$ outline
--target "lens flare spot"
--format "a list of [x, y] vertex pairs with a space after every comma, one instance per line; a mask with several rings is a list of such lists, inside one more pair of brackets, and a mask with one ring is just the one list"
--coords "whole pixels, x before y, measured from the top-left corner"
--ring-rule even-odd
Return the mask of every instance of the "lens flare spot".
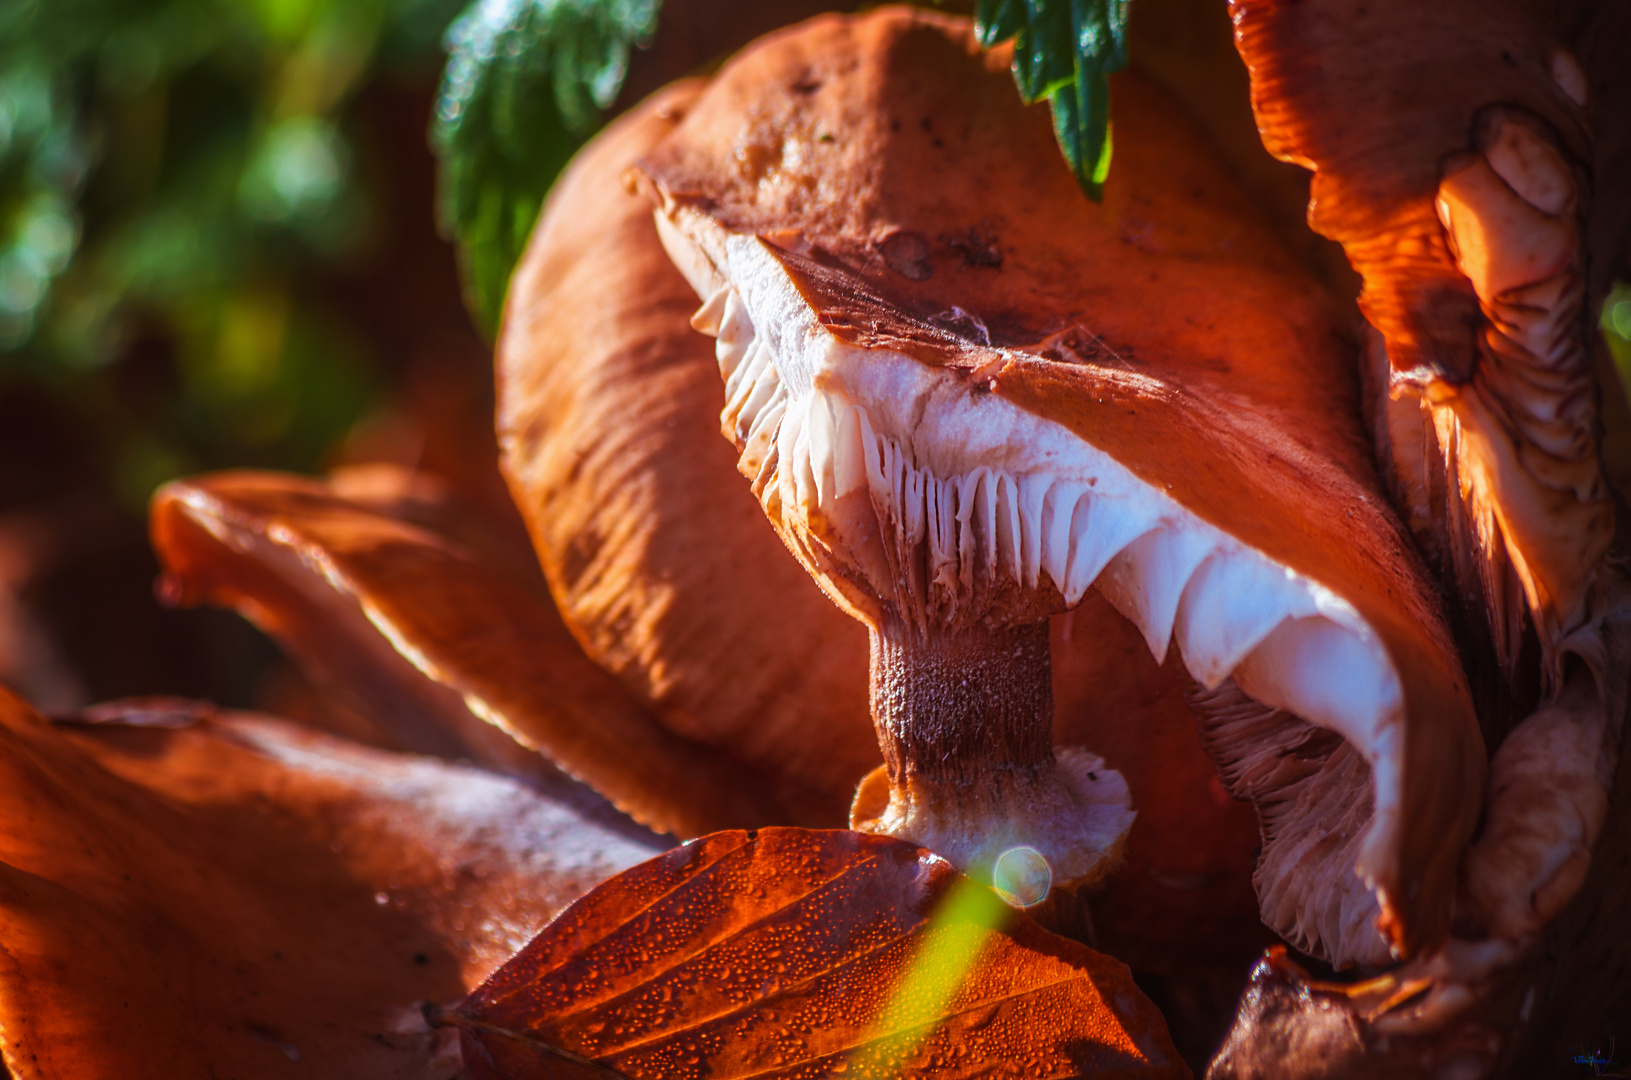
[[995, 890], [1010, 904], [1017, 907], [1033, 906], [1046, 898], [1052, 883], [1051, 867], [1043, 855], [1032, 847], [1020, 846], [1005, 850], [997, 859], [993, 867], [992, 879]]

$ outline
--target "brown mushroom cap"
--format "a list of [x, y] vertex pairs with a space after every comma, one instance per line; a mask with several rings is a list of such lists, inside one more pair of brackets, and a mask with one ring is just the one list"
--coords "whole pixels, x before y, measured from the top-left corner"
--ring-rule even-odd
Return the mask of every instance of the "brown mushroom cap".
[[[1599, 458], [1598, 390], [1587, 332], [1586, 222], [1594, 141], [1586, 120], [1590, 91], [1579, 62], [1519, 5], [1456, 1], [1439, 4], [1337, 2], [1313, 10], [1269, 0], [1239, 0], [1233, 5], [1239, 46], [1252, 74], [1253, 102], [1265, 143], [1276, 155], [1314, 170], [1309, 221], [1316, 230], [1341, 244], [1365, 282], [1360, 305], [1378, 336], [1373, 377], [1381, 457], [1418, 540], [1445, 578], [1466, 625], [1459, 628], [1481, 680], [1487, 652], [1498, 687], [1485, 713], [1501, 712], [1499, 698], [1534, 698], [1518, 670], [1525, 632], [1537, 634], [1547, 690], [1560, 688], [1568, 637], [1602, 617], [1601, 570], [1614, 528], [1614, 510]], [[1625, 243], [1622, 211], [1609, 210], [1609, 232]], [[1490, 715], [1499, 731], [1516, 718]], [[1600, 264], [1594, 292], [1606, 289]]]
[[1399, 978], [1422, 978], [1435, 988], [1410, 1004], [1371, 1010], [1372, 1021], [1395, 1032], [1440, 1026], [1473, 999], [1492, 1015], [1531, 1016], [1535, 998], [1524, 984], [1542, 936], [1586, 883], [1607, 821], [1631, 681], [1627, 523], [1603, 470], [1601, 424], [1624, 416], [1624, 400], [1593, 357], [1595, 306], [1628, 259], [1626, 126], [1614, 120], [1631, 94], [1623, 59], [1631, 40], [1631, 11], [1613, 2], [1548, 5], [1337, 1], [1315, 5], [1239, 0], [1230, 5], [1260, 127], [1271, 152], [1314, 170], [1309, 224], [1341, 244], [1365, 283], [1359, 303], [1372, 329], [1367, 368], [1376, 442], [1386, 481], [1446, 594], [1492, 754], [1481, 833], [1463, 858], [1456, 934], [1469, 940]]
[[0, 978], [5, 1073], [16, 1078], [232, 1075], [250, 1080], [297, 1075], [389, 1077], [449, 1076], [457, 1071], [457, 1051], [425, 1026], [420, 1010], [425, 1001], [448, 1002], [467, 994], [557, 912], [594, 884], [655, 854], [662, 846], [631, 839], [515, 782], [469, 766], [364, 747], [269, 717], [217, 712], [208, 704], [149, 699], [98, 706], [66, 722], [51, 723], [0, 689], [0, 930], [5, 942]]
[[497, 351], [498, 423], [503, 468], [529, 527], [561, 614], [586, 651], [681, 736], [713, 744], [762, 770], [803, 825], [842, 824], [856, 781], [879, 761], [865, 701], [865, 632], [837, 613], [782, 548], [737, 476], [731, 451], [718, 437], [718, 376], [708, 343], [688, 326], [695, 297], [652, 235], [648, 206], [624, 191], [621, 176], [639, 155], [672, 130], [701, 87], [684, 82], [654, 95], [588, 146], [557, 184], [514, 280]]
[[[1359, 863], [1381, 896], [1381, 926], [1399, 951], [1445, 935], [1457, 857], [1476, 823], [1484, 754], [1458, 663], [1434, 595], [1379, 490], [1365, 454], [1350, 361], [1322, 295], [1277, 243], [1161, 93], [1131, 74], [1115, 84], [1119, 157], [1101, 209], [1085, 201], [1059, 159], [1043, 112], [1021, 107], [1007, 82], [1005, 55], [980, 53], [965, 22], [885, 10], [860, 19], [821, 19], [768, 39], [730, 63], [671, 136], [643, 164], [677, 261], [710, 302], [699, 317], [718, 326], [729, 316], [712, 290], [723, 285], [741, 292], [755, 332], [788, 354], [794, 398], [812, 384], [860, 403], [883, 433], [888, 396], [862, 383], [921, 380], [903, 409], [915, 416], [885, 433], [923, 456], [929, 420], [952, 429], [958, 408], [1001, 414], [1017, 434], [1006, 446], [1023, 457], [1045, 431], [1175, 504], [1186, 522], [1222, 536], [1341, 603], [1354, 641], [1376, 642], [1400, 694], [1394, 746], [1358, 746], [1370, 764], [1397, 770], [1379, 790], [1389, 804]], [[1353, 806], [1331, 821], [1340, 844], [1289, 827], [1269, 837], [1259, 885], [1277, 897], [1270, 924], [1342, 962], [1378, 956], [1356, 936], [1347, 878], [1370, 815], [1364, 762], [1347, 774]], [[830, 591], [864, 617], [872, 598], [905, 593], [867, 561], [839, 551], [871, 544], [820, 501], [782, 487], [777, 516], [762, 471], [768, 453], [740, 423], [736, 434], [773, 520]], [[1180, 625], [1186, 663], [1210, 685], [1234, 671], [1240, 655], [1213, 671]], [[935, 464], [973, 469], [1003, 435], [988, 421], [977, 452]], [[1336, 796], [1345, 765], [1333, 759], [1319, 786]], [[1252, 588], [1237, 578], [1217, 595], [1247, 602]], [[1316, 931], [1322, 904], [1336, 921]], [[1116, 555], [1145, 529], [1100, 553]], [[1288, 738], [1269, 760], [1297, 751]], [[1082, 594], [1055, 574], [1059, 593]], [[1026, 565], [1008, 579], [1039, 577]], [[1188, 590], [1192, 562], [1175, 583]]]
[[552, 606], [528, 551], [509, 553], [446, 497], [428, 493], [409, 473], [375, 469], [364, 487], [353, 473], [330, 482], [270, 473], [223, 473], [167, 485], [154, 496], [151, 527], [172, 603], [216, 603], [236, 608], [285, 645], [318, 680], [374, 720], [378, 741], [390, 747], [472, 760], [558, 793], [570, 772], [645, 825], [682, 836], [784, 817], [774, 793], [736, 758], [685, 739], [664, 727], [580, 652]]

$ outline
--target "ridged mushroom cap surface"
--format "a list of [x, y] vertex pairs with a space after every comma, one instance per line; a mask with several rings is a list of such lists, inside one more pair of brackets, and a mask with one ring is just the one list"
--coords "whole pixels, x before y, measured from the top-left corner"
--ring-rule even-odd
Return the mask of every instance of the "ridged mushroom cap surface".
[[232, 606], [280, 642], [317, 681], [373, 721], [370, 737], [385, 746], [469, 761], [556, 793], [588, 786], [644, 825], [683, 837], [787, 814], [757, 774], [714, 748], [698, 745], [668, 730], [581, 653], [559, 618], [523, 543], [515, 553], [465, 508], [399, 470], [342, 473], [327, 481], [276, 473], [228, 472], [172, 482], [156, 492], [151, 511], [152, 541], [166, 572], [161, 589], [170, 603]]

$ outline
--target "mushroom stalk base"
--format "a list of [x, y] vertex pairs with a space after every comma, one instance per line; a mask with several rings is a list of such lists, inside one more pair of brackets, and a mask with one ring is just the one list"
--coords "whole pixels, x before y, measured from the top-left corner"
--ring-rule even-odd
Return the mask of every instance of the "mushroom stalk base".
[[858, 830], [891, 835], [926, 846], [981, 880], [991, 881], [1003, 852], [1026, 847], [1045, 859], [1052, 884], [1079, 886], [1097, 880], [1116, 865], [1134, 816], [1123, 779], [1094, 755], [1075, 747], [1053, 752], [1051, 674], [1046, 621], [993, 631], [982, 627], [925, 632], [888, 616], [872, 632], [872, 712], [886, 764], [863, 780], [851, 810], [851, 825]]

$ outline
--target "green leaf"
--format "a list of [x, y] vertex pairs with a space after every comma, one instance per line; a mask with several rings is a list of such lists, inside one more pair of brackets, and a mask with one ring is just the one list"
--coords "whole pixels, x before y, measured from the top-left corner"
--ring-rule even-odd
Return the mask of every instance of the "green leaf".
[[1049, 100], [1060, 148], [1087, 195], [1098, 201], [1111, 159], [1108, 75], [1127, 65], [1126, 29], [1128, 0], [977, 0], [976, 17], [979, 39], [986, 48], [1014, 38], [1013, 73], [1021, 94], [1028, 103]]
[[978, 38], [982, 47], [988, 49], [1014, 36], [1026, 27], [1028, 22], [1024, 0], [979, 0], [976, 9], [976, 24]]
[[457, 241], [469, 308], [489, 334], [496, 329], [510, 272], [520, 256], [549, 185], [579, 145], [596, 130], [623, 84], [631, 48], [646, 44], [655, 29], [660, 0], [475, 0], [447, 31], [446, 46], [450, 55], [432, 126], [432, 142], [440, 161], [440, 213], [443, 230]]

